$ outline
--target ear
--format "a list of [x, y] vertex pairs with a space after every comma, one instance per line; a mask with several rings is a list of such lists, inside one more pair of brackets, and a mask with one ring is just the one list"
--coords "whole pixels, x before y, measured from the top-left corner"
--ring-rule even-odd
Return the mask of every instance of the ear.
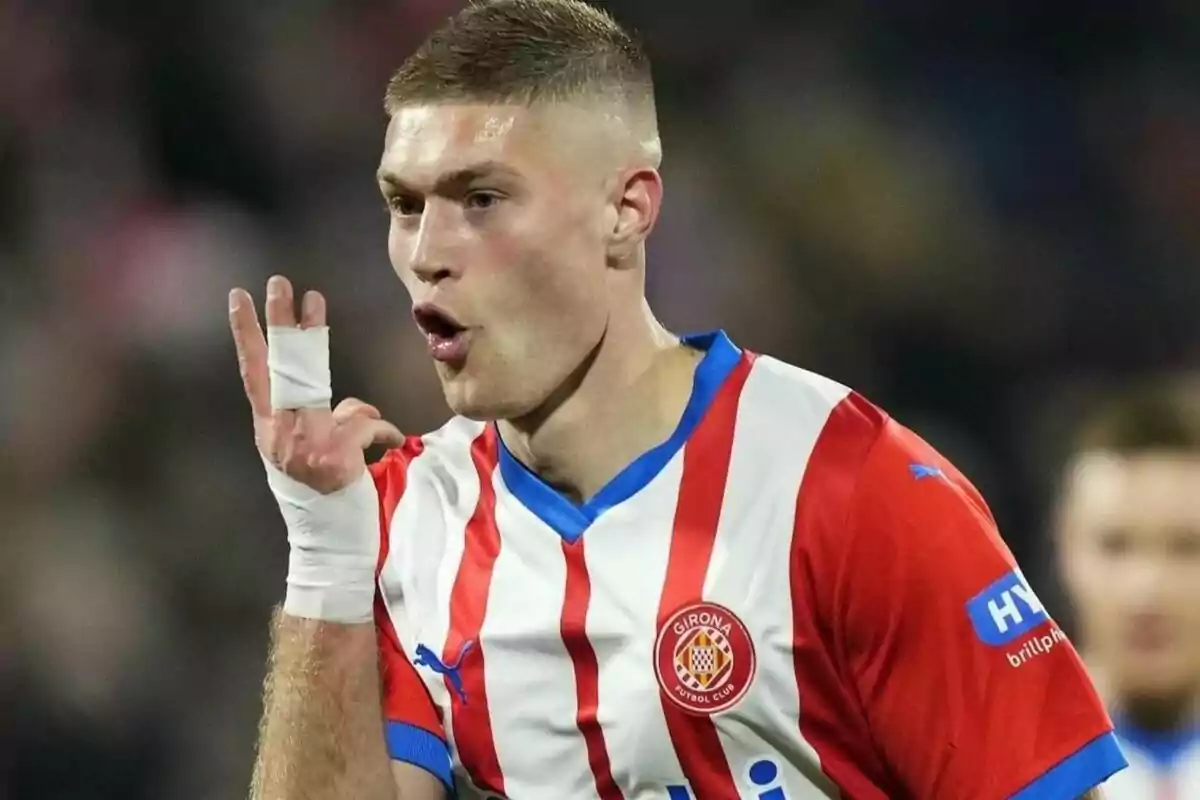
[[609, 264], [620, 267], [637, 251], [653, 229], [662, 203], [663, 189], [662, 179], [657, 170], [649, 167], [640, 167], [628, 171], [615, 185], [612, 200], [612, 206], [616, 213], [609, 216], [613, 223], [609, 232], [607, 253]]

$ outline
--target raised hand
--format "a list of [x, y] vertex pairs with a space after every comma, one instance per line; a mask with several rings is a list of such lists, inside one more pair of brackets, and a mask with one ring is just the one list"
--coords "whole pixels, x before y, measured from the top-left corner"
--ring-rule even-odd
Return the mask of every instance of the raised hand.
[[[293, 479], [323, 494], [333, 493], [353, 483], [365, 469], [364, 449], [375, 443], [400, 444], [404, 437], [395, 426], [382, 419], [378, 409], [357, 399], [347, 398], [331, 411], [328, 401], [314, 407], [294, 408], [273, 408], [267, 339], [260, 327], [252, 296], [240, 287], [229, 294], [230, 324], [234, 339], [244, 388], [252, 410], [256, 444], [263, 458]], [[301, 303], [300, 318], [297, 323], [294, 292], [291, 283], [283, 276], [273, 276], [267, 283], [266, 320], [270, 327], [312, 329], [326, 326], [326, 301], [318, 291], [306, 292]]]

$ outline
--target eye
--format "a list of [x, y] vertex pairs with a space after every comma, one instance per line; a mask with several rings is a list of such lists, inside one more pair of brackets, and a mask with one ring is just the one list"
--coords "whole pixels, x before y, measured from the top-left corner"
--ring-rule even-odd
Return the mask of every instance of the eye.
[[1184, 559], [1192, 559], [1200, 557], [1200, 530], [1183, 528], [1171, 532], [1169, 543], [1170, 552], [1174, 557]]
[[1114, 528], [1103, 531], [1098, 538], [1099, 549], [1107, 556], [1112, 557], [1120, 557], [1126, 555], [1131, 547], [1129, 531]]
[[387, 196], [386, 200], [387, 208], [392, 213], [401, 216], [408, 216], [419, 215], [423, 210], [423, 201], [416, 197], [411, 195], [397, 194]]
[[474, 191], [467, 194], [464, 203], [467, 208], [473, 210], [486, 210], [491, 208], [497, 204], [502, 199], [498, 193], [490, 191]]

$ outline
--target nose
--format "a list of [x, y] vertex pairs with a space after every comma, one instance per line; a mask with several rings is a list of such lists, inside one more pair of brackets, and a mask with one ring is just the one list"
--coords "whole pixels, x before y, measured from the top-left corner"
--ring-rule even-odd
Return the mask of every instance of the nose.
[[458, 234], [455, 226], [453, 209], [436, 202], [427, 202], [422, 214], [410, 258], [410, 266], [417, 279], [426, 284], [434, 284], [459, 275], [461, 271], [455, 265], [455, 244]]

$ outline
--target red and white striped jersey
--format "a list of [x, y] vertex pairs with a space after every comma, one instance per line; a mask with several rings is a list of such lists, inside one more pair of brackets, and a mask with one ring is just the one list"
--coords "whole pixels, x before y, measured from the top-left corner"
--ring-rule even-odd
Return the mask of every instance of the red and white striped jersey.
[[884, 798], [1073, 798], [1124, 766], [1111, 726], [1080, 661], [1021, 576], [974, 487], [930, 447], [862, 398], [834, 382], [768, 357], [753, 357], [716, 332], [688, 340], [706, 353], [696, 372], [693, 394], [674, 436], [636, 460], [588, 502], [576, 505], [509, 455], [492, 425], [459, 419], [388, 454], [372, 468], [380, 493], [383, 536], [377, 604], [388, 750], [393, 758], [426, 767], [460, 797], [572, 800]]

